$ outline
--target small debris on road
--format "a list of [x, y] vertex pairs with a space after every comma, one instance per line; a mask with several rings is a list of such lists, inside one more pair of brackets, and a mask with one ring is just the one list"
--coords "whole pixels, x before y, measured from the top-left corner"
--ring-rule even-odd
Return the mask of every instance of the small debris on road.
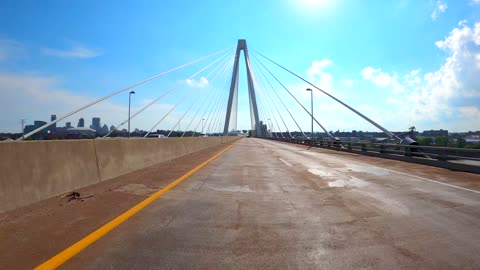
[[69, 203], [72, 200], [82, 200], [83, 202], [83, 199], [89, 198], [94, 196], [94, 194], [90, 194], [86, 196], [81, 197], [79, 192], [78, 192], [72, 191], [74, 192], [70, 192], [61, 196], [61, 198], [68, 198]]

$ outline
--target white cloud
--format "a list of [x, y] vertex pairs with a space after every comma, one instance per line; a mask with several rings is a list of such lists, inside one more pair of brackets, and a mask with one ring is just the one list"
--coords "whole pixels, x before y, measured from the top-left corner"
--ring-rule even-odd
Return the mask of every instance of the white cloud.
[[[360, 73], [364, 80], [377, 86], [377, 91], [373, 91], [371, 96], [365, 97], [361, 91], [364, 84], [360, 81], [355, 81], [355, 89], [342, 89], [335, 92], [335, 96], [365, 113], [375, 121], [389, 129], [402, 131], [413, 125], [420, 129], [433, 129], [446, 128], [452, 131], [480, 130], [480, 75], [480, 21], [472, 25], [463, 20], [449, 33], [441, 40], [432, 45], [434, 49], [444, 53], [444, 61], [438, 69], [428, 71], [415, 67], [406, 72], [399, 73], [385, 70], [380, 67], [366, 66]], [[314, 98], [315, 116], [328, 130], [346, 129], [355, 129], [372, 130], [372, 126], [364, 120], [355, 121], [355, 115], [322, 95]], [[333, 60], [325, 59], [320, 61], [314, 61], [307, 71], [307, 77], [311, 82], [318, 84], [323, 74], [328, 73], [332, 80], [328, 81], [336, 87], [337, 83], [329, 73], [333, 65]], [[305, 89], [308, 85], [291, 83], [287, 88], [294, 90], [294, 94], [308, 110], [311, 95]], [[302, 110], [293, 112], [303, 129], [309, 130], [309, 121]], [[288, 123], [291, 130], [296, 129], [294, 123]], [[339, 85], [346, 86], [344, 80], [339, 80]], [[286, 121], [288, 122], [288, 114], [284, 114]], [[292, 107], [297, 105], [292, 102]]]
[[480, 108], [478, 107], [470, 106], [467, 106], [463, 107], [459, 107], [459, 112], [466, 118], [467, 118], [478, 121], [480, 118]]
[[17, 57], [25, 54], [25, 50], [23, 45], [21, 43], [11, 39], [0, 39], [0, 63]]
[[448, 7], [446, 3], [442, 0], [438, 0], [436, 4], [436, 5], [435, 9], [431, 15], [432, 20], [436, 20], [439, 14], [441, 13], [445, 13]]
[[334, 65], [332, 61], [328, 59], [322, 59], [324, 60], [317, 61], [317, 60], [313, 61], [311, 66], [307, 70], [307, 74], [311, 82], [316, 85], [323, 90], [327, 92], [333, 91], [333, 76], [329, 73], [324, 70]]
[[405, 75], [404, 76], [404, 80], [406, 85], [410, 87], [420, 84], [422, 81], [421, 77], [419, 75], [421, 69], [417, 69], [411, 71]]
[[[3, 97], [0, 100], [0, 108], [2, 108], [2, 114], [0, 114], [0, 132], [20, 132], [20, 118], [26, 118], [28, 124], [32, 124], [34, 120], [49, 120], [51, 114], [56, 114], [58, 117], [98, 98], [83, 94], [76, 94], [69, 90], [62, 87], [62, 82], [59, 78], [39, 75], [37, 74], [22, 74], [0, 73], [0, 95]], [[128, 107], [127, 103], [118, 104], [113, 101], [106, 100], [74, 115], [60, 122], [61, 124], [70, 121], [72, 125], [76, 125], [80, 117], [83, 117], [89, 126], [92, 117], [101, 117], [102, 125], [106, 123], [109, 126], [118, 124], [126, 119], [128, 114]], [[163, 114], [173, 106], [169, 104], [155, 104], [132, 121], [133, 127], [137, 128], [149, 129], [159, 118]], [[146, 103], [145, 99], [132, 104], [131, 110], [132, 114], [139, 110]], [[173, 126], [174, 113], [171, 118], [165, 120], [161, 128]]]
[[203, 88], [208, 86], [209, 84], [208, 78], [202, 77], [198, 80], [192, 79], [186, 79], [185, 81], [190, 87], [199, 88]]
[[445, 40], [436, 42], [437, 47], [443, 50], [449, 55], [446, 59], [445, 64], [441, 66], [439, 70], [434, 72], [428, 73], [424, 76], [426, 83], [424, 91], [430, 98], [441, 99], [447, 99], [460, 96], [467, 97], [471, 97], [480, 96], [480, 68], [479, 66], [480, 60], [477, 56], [480, 52], [480, 22], [478, 22], [471, 28], [465, 25], [458, 28], [453, 29]]
[[480, 4], [480, 0], [472, 0], [472, 3], [475, 4]]
[[88, 58], [93, 58], [98, 56], [102, 54], [102, 53], [93, 49], [78, 45], [71, 48], [62, 50], [62, 49], [43, 48], [42, 51], [45, 55], [47, 55], [62, 58], [81, 58], [79, 59]]
[[377, 86], [383, 88], [391, 87], [393, 92], [395, 93], [404, 92], [405, 90], [404, 86], [399, 83], [398, 80], [398, 75], [396, 74], [392, 75], [382, 72], [380, 68], [376, 69], [372, 67], [368, 66], [362, 70], [360, 74], [361, 74], [363, 78], [369, 81], [370, 81]]
[[[395, 74], [391, 75], [384, 73], [379, 69], [375, 69], [367, 66], [361, 73], [365, 79], [371, 81], [380, 87], [386, 87], [391, 88], [394, 95], [387, 98], [387, 102], [393, 106], [397, 106], [400, 115], [404, 115], [414, 124], [421, 121], [437, 122], [440, 126], [446, 119], [463, 118], [452, 121], [462, 123], [454, 126], [459, 129], [479, 129], [480, 91], [480, 22], [475, 23], [471, 28], [465, 22], [459, 24], [457, 28], [454, 28], [444, 40], [438, 41], [434, 44], [447, 54], [444, 64], [438, 70], [421, 75], [421, 70], [413, 70], [404, 75], [402, 79]], [[405, 92], [394, 91], [396, 87], [404, 88]], [[468, 105], [474, 103], [474, 106]]]
[[353, 87], [354, 82], [352, 80], [348, 79], [347, 79], [343, 81], [343, 85], [349, 88]]
[[404, 104], [403, 103], [402, 100], [390, 97], [388, 99], [387, 97], [387, 102], [391, 104], [400, 105]]

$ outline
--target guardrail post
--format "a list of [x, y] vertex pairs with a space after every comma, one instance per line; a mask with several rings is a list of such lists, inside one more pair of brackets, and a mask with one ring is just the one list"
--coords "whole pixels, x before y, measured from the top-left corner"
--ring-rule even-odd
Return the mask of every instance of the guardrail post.
[[348, 150], [351, 151], [352, 149], [352, 143], [350, 142], [348, 142]]
[[412, 152], [410, 147], [404, 146], [404, 156], [410, 157], [412, 156], [411, 152]]
[[440, 155], [438, 156], [438, 160], [443, 161], [447, 161], [448, 159], [448, 155], [446, 150], [444, 149], [442, 149]]
[[381, 144], [380, 147], [379, 153], [380, 152], [381, 153], [385, 153], [385, 145]]
[[330, 148], [331, 148], [331, 141], [328, 141], [327, 143], [327, 147]]
[[361, 145], [361, 151], [368, 151], [366, 149], [366, 145], [367, 144], [363, 143]]

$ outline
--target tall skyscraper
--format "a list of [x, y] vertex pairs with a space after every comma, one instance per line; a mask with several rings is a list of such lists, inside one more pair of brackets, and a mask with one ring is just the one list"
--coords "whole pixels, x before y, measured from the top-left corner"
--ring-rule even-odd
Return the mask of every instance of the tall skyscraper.
[[78, 122], [77, 128], [78, 127], [84, 127], [85, 125], [85, 123], [84, 118], [80, 118]]
[[91, 128], [97, 131], [99, 131], [101, 129], [100, 122], [100, 118], [98, 117], [93, 117], [92, 119], [92, 123]]
[[[52, 125], [49, 128], [50, 133], [52, 133], [52, 134], [56, 132], [57, 125], [56, 123]], [[52, 114], [51, 117], [51, 121], [55, 121], [57, 118], [55, 114]]]

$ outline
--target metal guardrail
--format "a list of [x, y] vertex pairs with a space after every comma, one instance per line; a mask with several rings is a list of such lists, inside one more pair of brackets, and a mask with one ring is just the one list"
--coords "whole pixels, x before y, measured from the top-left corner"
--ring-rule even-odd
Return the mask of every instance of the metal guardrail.
[[372, 156], [415, 163], [420, 164], [444, 168], [458, 171], [462, 171], [480, 174], [480, 149], [457, 148], [445, 147], [440, 147], [413, 145], [385, 144], [362, 142], [328, 141], [320, 140], [298, 139], [276, 138], [265, 138], [267, 139], [317, 147]]

